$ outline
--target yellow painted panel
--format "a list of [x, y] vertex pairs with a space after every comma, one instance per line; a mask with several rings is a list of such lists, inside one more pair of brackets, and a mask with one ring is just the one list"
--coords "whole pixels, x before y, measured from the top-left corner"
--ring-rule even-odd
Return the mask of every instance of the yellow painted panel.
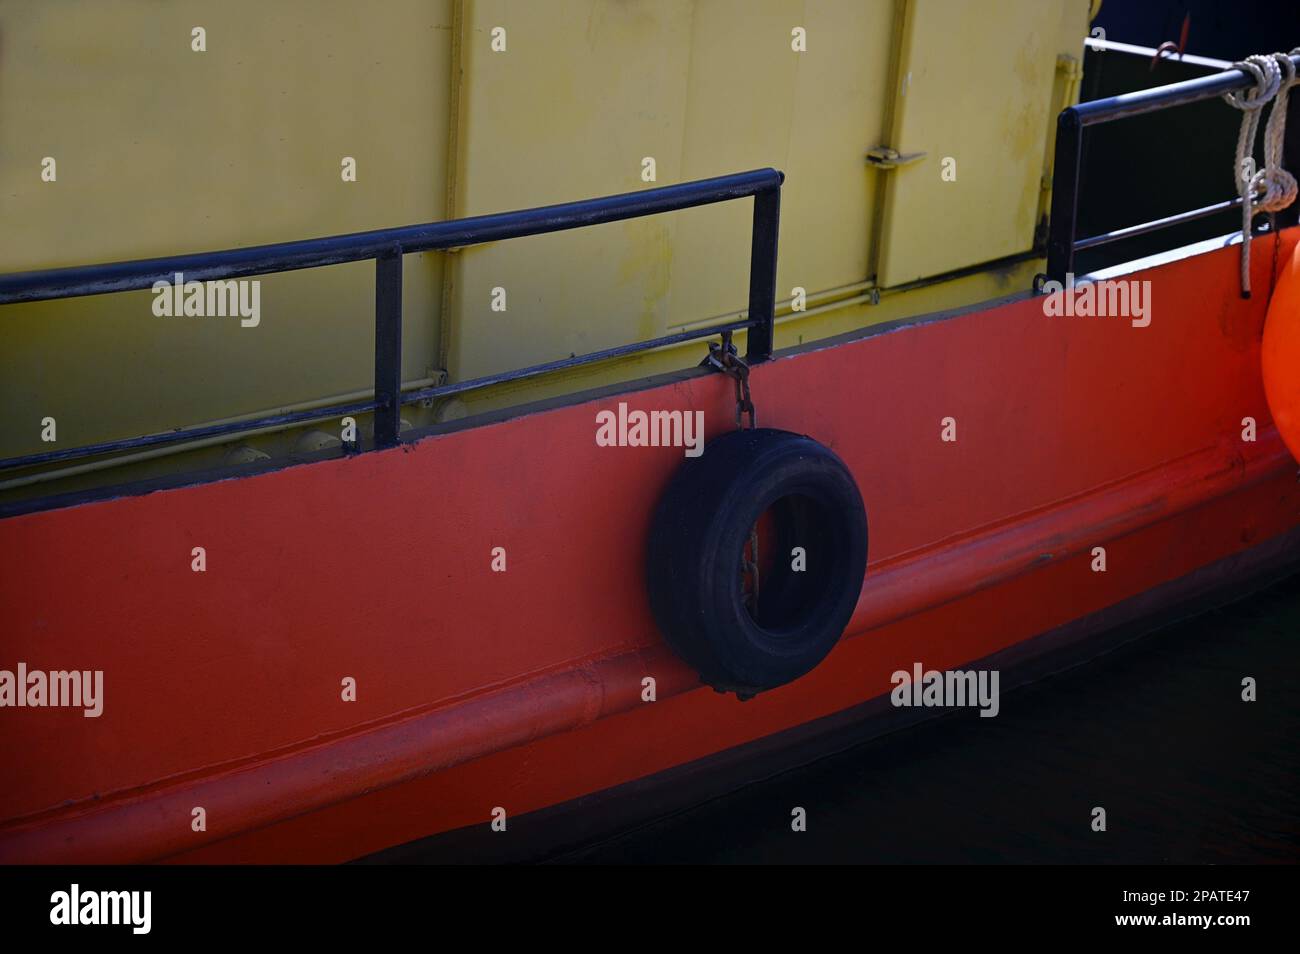
[[[877, 178], [864, 167], [863, 155], [883, 134], [893, 0], [821, 0], [817, 2], [706, 0], [695, 5], [683, 175], [689, 180], [762, 166], [777, 166], [788, 174], [782, 197], [778, 298], [788, 298], [795, 284], [812, 293], [863, 281], [869, 271], [871, 214], [876, 198]], [[720, 210], [692, 210], [681, 215], [674, 245], [670, 327], [738, 311], [746, 306], [751, 202]], [[792, 30], [804, 29], [805, 51], [792, 50]]]
[[[887, 181], [879, 278], [885, 288], [1030, 250], [1033, 242], [1062, 18], [1062, 5], [1041, 0], [1001, 0], [997, 3], [971, 3], [964, 0], [907, 0], [900, 65], [896, 83], [896, 111], [889, 146], [901, 153], [925, 152], [923, 160], [891, 170], [875, 172]], [[955, 160], [955, 181], [943, 180], [943, 159]], [[1087, 4], [1079, 3], [1081, 22]]]
[[[7, 272], [248, 246], [444, 218], [450, 65], [450, 2], [318, 0], [314, 2], [99, 0], [8, 0], [0, 8], [0, 269]], [[39, 440], [41, 418], [56, 417], [60, 447], [152, 432], [373, 385], [373, 268], [353, 265], [262, 278], [260, 325], [249, 329], [228, 318], [156, 318], [148, 291], [4, 308], [0, 371], [0, 457], [50, 449]], [[441, 299], [441, 255], [406, 258], [405, 374], [420, 378], [437, 359], [437, 322]], [[357, 159], [357, 182], [342, 181], [341, 159]], [[57, 181], [40, 179], [44, 157], [56, 159]], [[206, 29], [206, 52], [191, 49], [194, 27]]]
[[[785, 298], [794, 284], [814, 292], [862, 281], [867, 276], [876, 182], [862, 155], [882, 135], [893, 4], [887, 0], [826, 0], [806, 3], [783, 0], [630, 0], [555, 0], [542, 4], [500, 0], [472, 0], [466, 5], [457, 215], [475, 214], [662, 185], [765, 166], [781, 167], [789, 175], [783, 197], [779, 295]], [[511, 242], [456, 252], [452, 282], [450, 373], [457, 380], [641, 339], [745, 307], [752, 205], [745, 200], [580, 232]], [[792, 50], [792, 29], [806, 30], [807, 52]], [[506, 311], [493, 311], [493, 289], [505, 289]], [[641, 179], [644, 158], [655, 159], [655, 181]], [[504, 30], [504, 49], [493, 50], [493, 30]]]
[[[690, 1], [611, 3], [604, 0], [555, 0], [545, 3], [479, 0], [467, 3], [463, 39], [463, 98], [456, 214], [471, 215], [644, 189], [681, 180], [683, 109], [687, 89]], [[667, 215], [465, 249], [452, 255], [450, 371], [456, 380], [654, 336], [664, 326], [675, 216]], [[655, 181], [642, 181], [643, 158], [655, 160]], [[493, 309], [494, 289], [504, 289], [504, 311]], [[504, 49], [493, 51], [493, 30], [504, 30]]]

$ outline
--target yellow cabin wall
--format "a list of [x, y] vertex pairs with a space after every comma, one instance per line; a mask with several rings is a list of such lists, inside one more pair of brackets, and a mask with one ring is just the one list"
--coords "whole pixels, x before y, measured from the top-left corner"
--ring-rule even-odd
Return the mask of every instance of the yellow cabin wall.
[[[1056, 31], [1062, 10], [1042, 0], [999, 0], [996, 6], [1000, 30], [988, 30], [988, 5], [947, 0], [911, 0], [905, 5], [890, 145], [901, 153], [924, 152], [920, 160], [886, 173], [879, 283], [888, 288], [1031, 250], [1039, 208], [1040, 178], [1048, 116], [1055, 116], [1052, 99], [1058, 49]], [[945, 158], [955, 176], [949, 181], [941, 178]]]
[[[99, 0], [9, 0], [0, 10], [0, 270], [5, 272], [244, 246], [543, 205], [768, 166], [783, 169], [777, 347], [1024, 290], [1042, 263], [1031, 257], [954, 279], [940, 273], [1028, 251], [1046, 206], [1052, 120], [1078, 89], [1061, 61], [1079, 56], [1089, 17], [1088, 0], [1012, 0], [1008, 5], [945, 0], [387, 0], [383, 3]], [[372, 386], [373, 266], [360, 264], [263, 277], [261, 326], [242, 329], [236, 319], [155, 318], [148, 291], [5, 308], [0, 368], [0, 457], [51, 449], [39, 439], [41, 417], [57, 417], [60, 448], [275, 410], [316, 399], [363, 394]], [[742, 313], [746, 300], [751, 203], [746, 200], [590, 229], [405, 258], [403, 379], [453, 381], [660, 335]], [[128, 467], [75, 464], [66, 480], [0, 473], [0, 499], [230, 462], [230, 451], [287, 459], [339, 431], [336, 420], [301, 428], [142, 455]], [[693, 343], [403, 411], [414, 426], [696, 364], [705, 343]], [[923, 162], [884, 172], [864, 158], [878, 145], [927, 151]], [[809, 295], [809, 314], [791, 314], [788, 301], [797, 285]], [[58, 158], [58, 183], [40, 182], [40, 160]], [[958, 181], [941, 182], [939, 159], [958, 158]], [[358, 182], [340, 180], [341, 157], [357, 158]], [[191, 27], [207, 28], [207, 52], [190, 51]], [[807, 53], [791, 50], [791, 29], [807, 30]], [[493, 27], [506, 29], [507, 51], [491, 50]], [[507, 312], [491, 310], [494, 287], [506, 289]], [[656, 159], [656, 182], [641, 180], [644, 156]]]
[[[771, 165], [785, 171], [778, 287], [783, 298], [795, 284], [814, 291], [861, 281], [869, 268], [870, 214], [877, 185], [862, 157], [881, 135], [893, 5], [885, 0], [791, 3], [786, 0], [717, 0], [622, 4], [591, 0], [538, 3], [472, 0], [466, 4], [467, 119], [458, 214], [473, 214], [638, 189]], [[735, 312], [747, 299], [751, 203], [746, 200], [592, 229], [461, 250], [450, 265], [453, 285], [451, 373], [460, 379], [660, 335], [678, 327]], [[790, 51], [790, 31], [795, 24], [808, 29], [812, 44], [805, 55]], [[507, 52], [490, 52], [490, 31], [498, 25], [506, 28]], [[537, 35], [563, 39], [564, 55], [529, 40]], [[506, 288], [508, 311], [491, 311], [491, 291]], [[655, 158], [656, 182], [642, 182], [642, 159]]]
[[[130, 0], [8, 1], [0, 7], [0, 271], [10, 272], [240, 247], [441, 219], [445, 217], [451, 21], [451, 1], [391, 0], [376, 4], [323, 0], [269, 3]], [[5, 307], [0, 358], [0, 457], [49, 449], [38, 437], [43, 416], [57, 419], [59, 446], [73, 446], [221, 418], [373, 385], [373, 265], [357, 264], [262, 277], [260, 325], [247, 329], [231, 318], [156, 318], [149, 291]], [[442, 256], [406, 258], [404, 297], [404, 376], [422, 378], [437, 360]], [[57, 182], [41, 182], [41, 161], [48, 155], [57, 159]], [[191, 51], [191, 29], [206, 28], [207, 52]], [[357, 159], [357, 182], [342, 182], [341, 160]]]

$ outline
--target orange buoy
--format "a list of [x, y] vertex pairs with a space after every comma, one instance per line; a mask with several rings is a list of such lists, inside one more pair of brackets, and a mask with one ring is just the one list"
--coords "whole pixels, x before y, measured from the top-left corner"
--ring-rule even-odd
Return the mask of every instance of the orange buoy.
[[1262, 344], [1262, 362], [1263, 380], [1268, 404], [1279, 433], [1295, 458], [1300, 461], [1300, 244], [1298, 244], [1279, 275], [1268, 311]]

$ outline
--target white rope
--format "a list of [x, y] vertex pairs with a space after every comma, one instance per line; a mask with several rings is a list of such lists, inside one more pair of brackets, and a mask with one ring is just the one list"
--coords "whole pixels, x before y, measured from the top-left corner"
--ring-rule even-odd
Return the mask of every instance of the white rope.
[[[1254, 55], [1233, 65], [1255, 77], [1255, 88], [1224, 93], [1225, 101], [1243, 112], [1234, 165], [1234, 178], [1242, 203], [1241, 287], [1243, 296], [1250, 296], [1250, 270], [1251, 222], [1255, 212], [1276, 212], [1289, 206], [1297, 197], [1297, 182], [1294, 176], [1281, 166], [1289, 90], [1298, 82], [1296, 69], [1288, 55], [1276, 53], [1269, 55]], [[1253, 151], [1262, 108], [1272, 99], [1273, 104], [1265, 130], [1264, 166], [1256, 170]], [[1289, 55], [1300, 53], [1299, 46]]]

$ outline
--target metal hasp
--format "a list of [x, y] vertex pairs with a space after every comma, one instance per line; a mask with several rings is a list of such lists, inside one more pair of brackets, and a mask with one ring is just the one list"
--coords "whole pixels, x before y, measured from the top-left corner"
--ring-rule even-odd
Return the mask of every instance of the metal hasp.
[[[771, 357], [775, 314], [780, 192], [785, 175], [772, 167], [641, 191], [506, 213], [247, 248], [126, 262], [0, 275], [0, 305], [146, 289], [183, 273], [187, 281], [213, 281], [297, 270], [371, 259], [375, 260], [375, 399], [241, 421], [195, 427], [0, 460], [0, 470], [55, 462], [218, 435], [232, 435], [280, 424], [300, 423], [374, 410], [375, 449], [399, 444], [401, 406], [735, 330], [749, 329], [747, 356], [751, 364]], [[404, 254], [447, 249], [609, 223], [753, 196], [754, 201], [748, 312], [746, 318], [470, 380], [401, 393], [402, 264]]]
[[924, 151], [919, 151], [908, 153], [902, 153], [890, 147], [880, 146], [867, 151], [865, 158], [867, 162], [874, 167], [882, 169], [894, 169], [920, 161], [928, 154]]
[[[1242, 206], [1242, 199], [1238, 197], [1191, 211], [1081, 239], [1076, 238], [1083, 134], [1089, 126], [1215, 98], [1227, 92], [1248, 88], [1254, 84], [1254, 78], [1237, 67], [1222, 72], [1178, 83], [1078, 104], [1062, 111], [1058, 118], [1053, 171], [1053, 188], [1049, 226], [1047, 273], [1049, 279], [1064, 283], [1066, 274], [1074, 272], [1075, 252], [1159, 230]], [[1299, 54], [1291, 57], [1292, 63], [1300, 67]]]

